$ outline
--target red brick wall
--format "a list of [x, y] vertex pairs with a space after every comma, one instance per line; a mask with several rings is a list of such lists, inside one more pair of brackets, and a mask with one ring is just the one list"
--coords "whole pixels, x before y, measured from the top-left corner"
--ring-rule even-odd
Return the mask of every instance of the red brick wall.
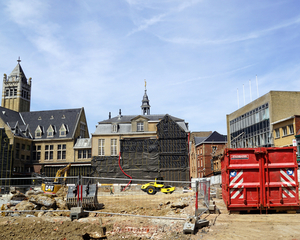
[[213, 176], [213, 172], [211, 163], [212, 157], [212, 147], [215, 146], [217, 147], [217, 150], [223, 149], [227, 146], [224, 144], [204, 144], [204, 166], [205, 170], [204, 173], [204, 177], [208, 177]]
[[295, 132], [295, 136], [297, 134], [300, 129], [300, 116], [295, 116], [295, 129], [296, 127]]

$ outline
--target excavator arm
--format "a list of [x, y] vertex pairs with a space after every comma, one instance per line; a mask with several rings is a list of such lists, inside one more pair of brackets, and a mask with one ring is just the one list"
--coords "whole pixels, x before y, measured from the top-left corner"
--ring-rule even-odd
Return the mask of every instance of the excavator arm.
[[[71, 166], [71, 164], [70, 162], [67, 166], [58, 170], [55, 177], [54, 182], [58, 182], [60, 176], [61, 177], [64, 173], [64, 177], [67, 177], [67, 174]], [[65, 178], [64, 181], [66, 180]]]

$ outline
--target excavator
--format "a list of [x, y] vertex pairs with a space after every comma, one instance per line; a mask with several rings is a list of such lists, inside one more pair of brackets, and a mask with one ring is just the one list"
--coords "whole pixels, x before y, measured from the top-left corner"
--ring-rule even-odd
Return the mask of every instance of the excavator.
[[[66, 178], [71, 166], [71, 163], [66, 166], [58, 170], [55, 177], [54, 181], [47, 181], [43, 183], [42, 183], [41, 187], [42, 191], [44, 191], [45, 194], [56, 194], [58, 190], [62, 187], [63, 184], [65, 184]], [[60, 178], [63, 174], [65, 178], [63, 179]]]

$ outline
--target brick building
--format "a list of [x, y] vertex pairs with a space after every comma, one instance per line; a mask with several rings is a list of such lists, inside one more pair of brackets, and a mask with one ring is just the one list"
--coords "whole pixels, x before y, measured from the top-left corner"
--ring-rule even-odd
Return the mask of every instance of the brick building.
[[226, 135], [222, 135], [215, 131], [209, 135], [211, 136], [206, 137], [208, 138], [198, 139], [200, 141], [196, 144], [197, 162], [197, 176], [198, 178], [207, 177], [214, 175], [214, 170], [213, 157], [217, 151], [219, 152], [223, 150], [226, 146], [227, 142], [227, 137]]

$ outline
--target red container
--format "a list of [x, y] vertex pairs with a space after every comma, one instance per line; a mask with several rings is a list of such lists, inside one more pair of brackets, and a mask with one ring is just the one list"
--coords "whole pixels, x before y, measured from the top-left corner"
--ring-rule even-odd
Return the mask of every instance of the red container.
[[222, 191], [223, 199], [229, 211], [238, 211], [259, 209], [262, 210], [280, 210], [299, 209], [298, 179], [297, 172], [298, 167], [296, 157], [296, 147], [286, 147], [282, 148], [256, 148], [234, 149], [225, 149], [223, 159], [221, 160], [222, 174]]

